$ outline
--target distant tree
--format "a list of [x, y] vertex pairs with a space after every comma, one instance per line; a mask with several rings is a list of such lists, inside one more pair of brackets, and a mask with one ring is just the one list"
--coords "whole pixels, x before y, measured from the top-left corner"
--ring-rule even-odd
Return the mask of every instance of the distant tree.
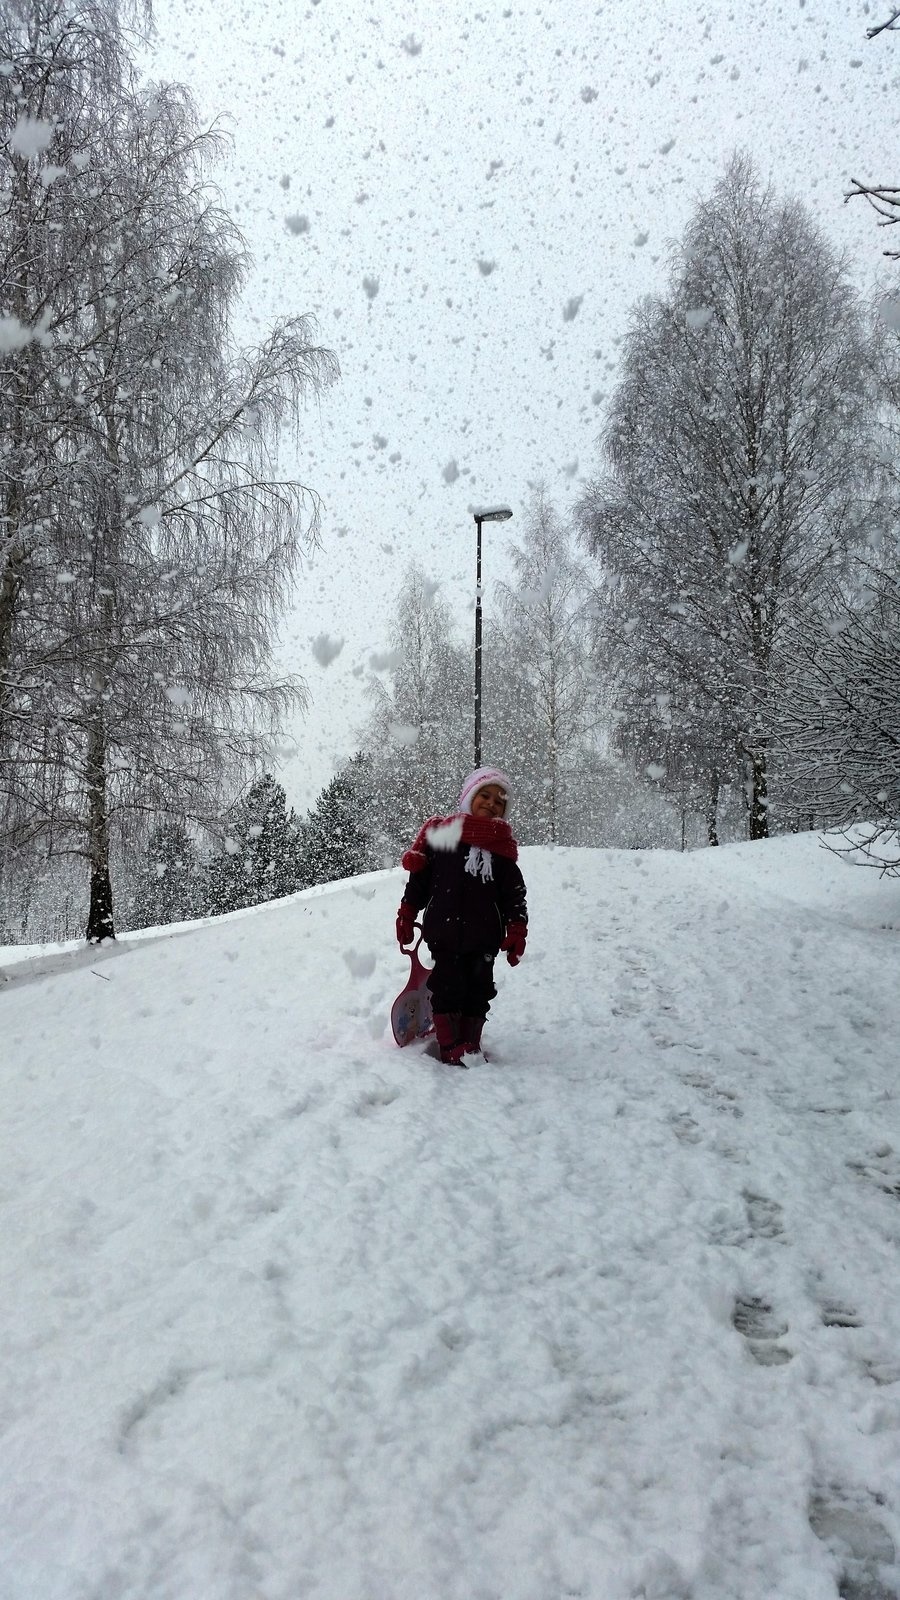
[[514, 581], [497, 585], [500, 619], [491, 629], [488, 655], [489, 723], [495, 743], [508, 753], [504, 758], [516, 776], [522, 826], [535, 841], [555, 843], [561, 840], [561, 785], [575, 781], [573, 761], [597, 723], [598, 693], [592, 649], [593, 595], [586, 571], [574, 555], [570, 536], [542, 487], [535, 490], [526, 514], [524, 535], [508, 546]]
[[292, 893], [304, 885], [304, 871], [301, 860], [301, 830], [293, 810], [288, 812], [284, 788], [268, 773], [251, 785], [246, 795], [234, 805], [224, 823], [222, 845], [208, 863], [206, 875], [206, 904], [209, 911], [215, 914], [251, 906]]
[[150, 835], [144, 868], [136, 887], [131, 925], [135, 927], [160, 926], [197, 917], [200, 908], [200, 887], [198, 861], [194, 844], [183, 822], [159, 822]]
[[324, 788], [302, 828], [303, 869], [305, 880], [312, 885], [359, 875], [371, 868], [371, 842], [366, 815], [365, 764], [357, 757]]
[[385, 678], [374, 675], [369, 688], [374, 707], [363, 733], [362, 746], [369, 761], [369, 782], [372, 794], [372, 836], [381, 838], [385, 851], [395, 855], [413, 838], [425, 816], [444, 813], [454, 802], [462, 778], [471, 766], [472, 732], [472, 676], [470, 655], [456, 643], [450, 609], [439, 599], [438, 586], [418, 564], [412, 564], [399, 594], [397, 614], [391, 635], [392, 654]]
[[711, 798], [723, 779], [745, 781], [749, 836], [767, 835], [769, 809], [767, 736], [779, 646], [788, 616], [836, 574], [858, 544], [871, 487], [865, 433], [872, 402], [866, 335], [855, 294], [844, 269], [800, 205], [764, 189], [747, 159], [735, 157], [709, 200], [699, 206], [673, 259], [670, 292], [643, 302], [635, 310], [604, 442], [610, 472], [590, 486], [578, 510], [585, 539], [604, 562], [614, 616], [608, 614], [619, 683], [627, 686], [624, 736], [642, 761], [650, 753], [641, 741], [663, 699], [668, 723], [655, 762], [663, 779], [674, 746], [676, 787], [688, 763], [693, 782], [705, 767]]

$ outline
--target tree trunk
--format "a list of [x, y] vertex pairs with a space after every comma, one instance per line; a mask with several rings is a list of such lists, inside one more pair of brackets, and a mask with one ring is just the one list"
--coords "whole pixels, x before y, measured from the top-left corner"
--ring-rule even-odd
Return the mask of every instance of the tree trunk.
[[109, 868], [109, 821], [107, 807], [105, 759], [105, 732], [102, 701], [98, 701], [91, 714], [86, 765], [88, 809], [90, 880], [90, 905], [86, 936], [89, 943], [115, 939], [112, 889]]
[[718, 846], [719, 842], [717, 830], [717, 815], [720, 787], [720, 775], [717, 769], [713, 769], [709, 776], [709, 784], [706, 819], [708, 842], [709, 846]]
[[549, 843], [553, 845], [557, 844], [557, 778], [558, 756], [557, 720], [556, 671], [552, 619], [549, 628], [550, 648], [549, 679], [549, 749], [548, 753]]
[[748, 753], [749, 769], [749, 838], [752, 840], [769, 838], [767, 786], [767, 767], [765, 750], [758, 748]]
[[[5, 711], [10, 689], [8, 674], [18, 602], [25, 576], [28, 554], [24, 529], [26, 501], [26, 467], [32, 465], [26, 445], [26, 413], [32, 387], [33, 355], [28, 346], [7, 358], [6, 400], [12, 404], [7, 424], [9, 431], [4, 447], [7, 488], [3, 512], [3, 569], [0, 578], [0, 714]], [[14, 230], [7, 303], [15, 319], [25, 326], [29, 317], [30, 212], [27, 162], [17, 159], [15, 183], [7, 218]]]

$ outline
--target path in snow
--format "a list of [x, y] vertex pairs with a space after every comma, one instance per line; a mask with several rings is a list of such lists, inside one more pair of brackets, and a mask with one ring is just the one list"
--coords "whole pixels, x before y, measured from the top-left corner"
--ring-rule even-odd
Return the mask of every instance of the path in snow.
[[526, 850], [533, 932], [524, 964], [501, 981], [487, 1036], [493, 1063], [460, 1073], [390, 1043], [384, 1023], [404, 967], [390, 940], [401, 875], [385, 874], [140, 946], [96, 974], [84, 968], [5, 991], [2, 1305], [6, 1359], [0, 1384], [2, 1600], [563, 1600], [895, 1600], [900, 1591], [900, 1306], [896, 1289], [900, 1215], [897, 941], [900, 887], [836, 860], [805, 838], [691, 855]]

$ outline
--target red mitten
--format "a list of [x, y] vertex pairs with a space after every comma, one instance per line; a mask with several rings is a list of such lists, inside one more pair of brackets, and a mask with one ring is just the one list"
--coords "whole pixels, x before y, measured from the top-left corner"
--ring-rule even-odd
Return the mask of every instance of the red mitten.
[[509, 923], [500, 948], [507, 953], [507, 961], [512, 966], [517, 965], [524, 955], [527, 936], [527, 925], [516, 921]]
[[402, 948], [411, 944], [413, 940], [415, 929], [415, 912], [412, 906], [402, 900], [396, 918], [396, 935], [399, 944]]

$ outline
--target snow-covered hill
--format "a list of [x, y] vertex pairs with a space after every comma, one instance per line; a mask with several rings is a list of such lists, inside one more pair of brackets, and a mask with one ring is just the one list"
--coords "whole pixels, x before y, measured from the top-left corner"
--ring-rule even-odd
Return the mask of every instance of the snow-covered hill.
[[809, 836], [691, 854], [526, 850], [533, 932], [523, 965], [498, 971], [501, 989], [485, 1034], [492, 1061], [462, 1072], [392, 1045], [385, 1020], [406, 965], [392, 942], [400, 872], [379, 874], [181, 932], [85, 953], [69, 971], [10, 965], [2, 1007], [0, 1594], [3, 1600], [774, 1600], [887, 1600], [900, 1594], [900, 984], [900, 884], [844, 864]]

